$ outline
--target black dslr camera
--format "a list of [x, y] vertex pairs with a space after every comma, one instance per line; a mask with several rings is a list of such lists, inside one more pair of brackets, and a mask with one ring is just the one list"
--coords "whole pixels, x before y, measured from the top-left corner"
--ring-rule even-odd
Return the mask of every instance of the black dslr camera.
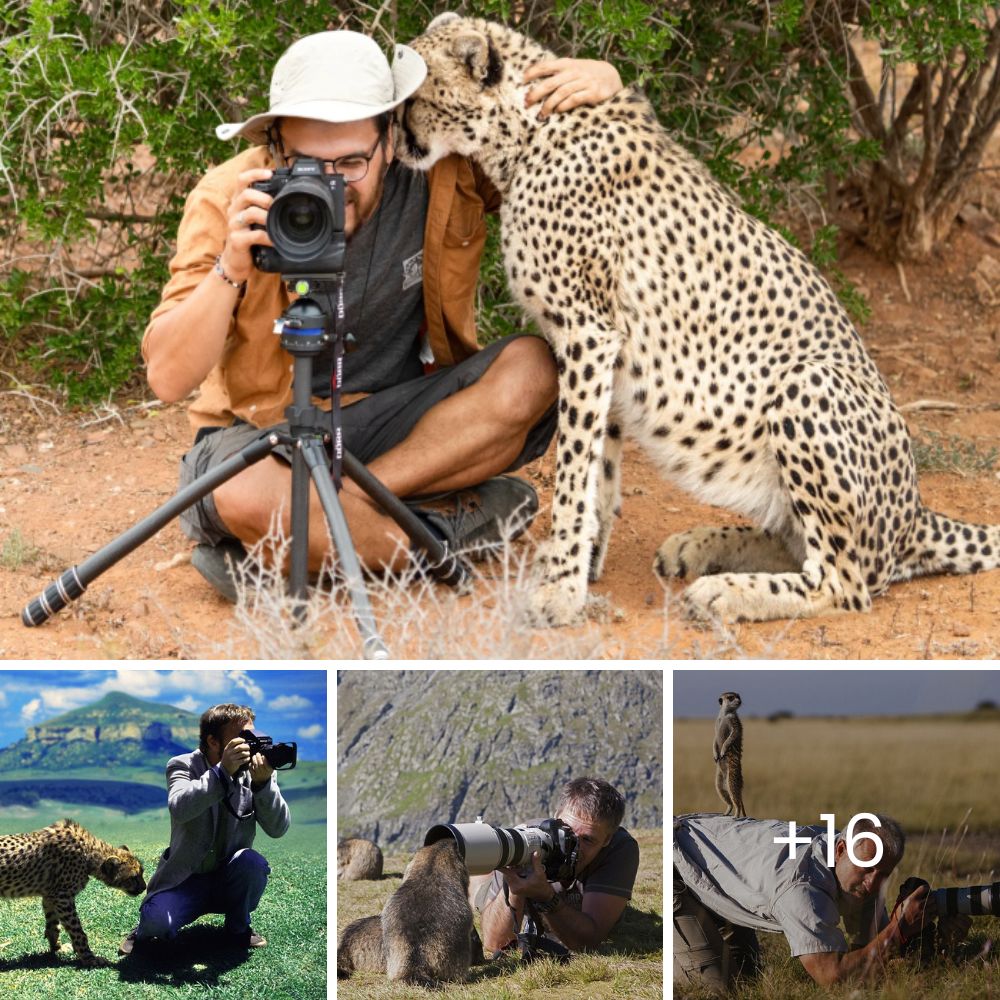
[[[252, 757], [259, 753], [263, 755], [269, 766], [276, 770], [285, 770], [295, 768], [297, 761], [297, 743], [274, 743], [271, 737], [254, 733], [249, 730], [243, 730], [239, 735], [247, 744]], [[244, 771], [249, 769], [249, 763], [239, 770]]]
[[345, 222], [345, 183], [342, 174], [325, 174], [323, 160], [301, 156], [291, 167], [276, 169], [270, 179], [252, 183], [252, 188], [273, 196], [274, 200], [268, 210], [266, 227], [254, 224], [253, 229], [266, 229], [274, 247], [252, 246], [251, 251], [254, 264], [261, 271], [295, 277], [343, 273], [346, 249]]

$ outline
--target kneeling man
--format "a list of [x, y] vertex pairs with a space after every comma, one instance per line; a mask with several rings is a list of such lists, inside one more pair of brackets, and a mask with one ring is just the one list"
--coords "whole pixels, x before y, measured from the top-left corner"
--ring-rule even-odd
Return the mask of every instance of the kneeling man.
[[120, 945], [120, 954], [130, 955], [136, 941], [174, 938], [180, 928], [207, 913], [224, 913], [229, 945], [244, 948], [261, 948], [268, 942], [250, 927], [250, 917], [264, 893], [270, 869], [264, 857], [252, 848], [258, 825], [270, 838], [284, 836], [291, 822], [273, 770], [261, 754], [252, 755], [240, 732], [253, 726], [254, 713], [249, 707], [223, 703], [207, 710], [200, 719], [200, 749], [170, 759], [166, 771], [171, 829], [170, 844], [161, 857], [140, 909], [140, 923]]

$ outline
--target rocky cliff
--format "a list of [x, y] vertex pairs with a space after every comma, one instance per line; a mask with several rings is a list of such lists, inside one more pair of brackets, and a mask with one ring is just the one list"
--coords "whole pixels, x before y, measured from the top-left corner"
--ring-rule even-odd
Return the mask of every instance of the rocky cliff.
[[112, 692], [92, 704], [67, 712], [27, 729], [25, 738], [0, 751], [0, 771], [28, 767], [50, 770], [64, 770], [79, 767], [152, 764], [161, 769], [168, 756], [192, 750], [199, 744], [199, 716], [173, 706], [144, 701], [119, 692]]
[[662, 675], [660, 671], [517, 670], [355, 671], [340, 671], [337, 690], [338, 786], [338, 835], [368, 837], [385, 847], [415, 848], [431, 825], [443, 822], [473, 822], [479, 814], [488, 822], [510, 825], [550, 814], [561, 786], [569, 777], [592, 775], [608, 780], [626, 796], [625, 827], [660, 827], [662, 823]]

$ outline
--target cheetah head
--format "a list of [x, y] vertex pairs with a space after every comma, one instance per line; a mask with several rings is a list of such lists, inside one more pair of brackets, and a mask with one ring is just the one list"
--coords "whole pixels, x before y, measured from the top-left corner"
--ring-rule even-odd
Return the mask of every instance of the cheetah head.
[[426, 32], [411, 44], [427, 64], [427, 77], [415, 94], [402, 105], [397, 114], [398, 134], [397, 150], [402, 160], [412, 168], [426, 170], [439, 159], [451, 153], [472, 156], [503, 135], [511, 108], [523, 107], [523, 96], [518, 104], [517, 91], [525, 68], [543, 52], [542, 48], [503, 26], [484, 21], [445, 13], [432, 21]]
[[131, 896], [137, 896], [145, 890], [146, 884], [143, 875], [143, 865], [127, 847], [123, 845], [106, 857], [95, 874], [98, 879], [111, 887], [125, 892]]

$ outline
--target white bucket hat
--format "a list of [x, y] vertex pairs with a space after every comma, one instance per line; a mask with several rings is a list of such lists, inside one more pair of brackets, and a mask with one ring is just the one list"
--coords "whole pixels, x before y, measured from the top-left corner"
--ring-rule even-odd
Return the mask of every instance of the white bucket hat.
[[298, 117], [334, 123], [352, 122], [377, 116], [397, 106], [418, 89], [428, 72], [423, 59], [414, 49], [402, 44], [396, 44], [392, 68], [376, 43], [364, 34], [343, 30], [309, 35], [293, 43], [278, 60], [272, 73], [269, 110], [240, 123], [226, 123], [215, 127], [220, 140], [241, 136], [256, 144], [266, 143], [266, 129], [275, 118]]

